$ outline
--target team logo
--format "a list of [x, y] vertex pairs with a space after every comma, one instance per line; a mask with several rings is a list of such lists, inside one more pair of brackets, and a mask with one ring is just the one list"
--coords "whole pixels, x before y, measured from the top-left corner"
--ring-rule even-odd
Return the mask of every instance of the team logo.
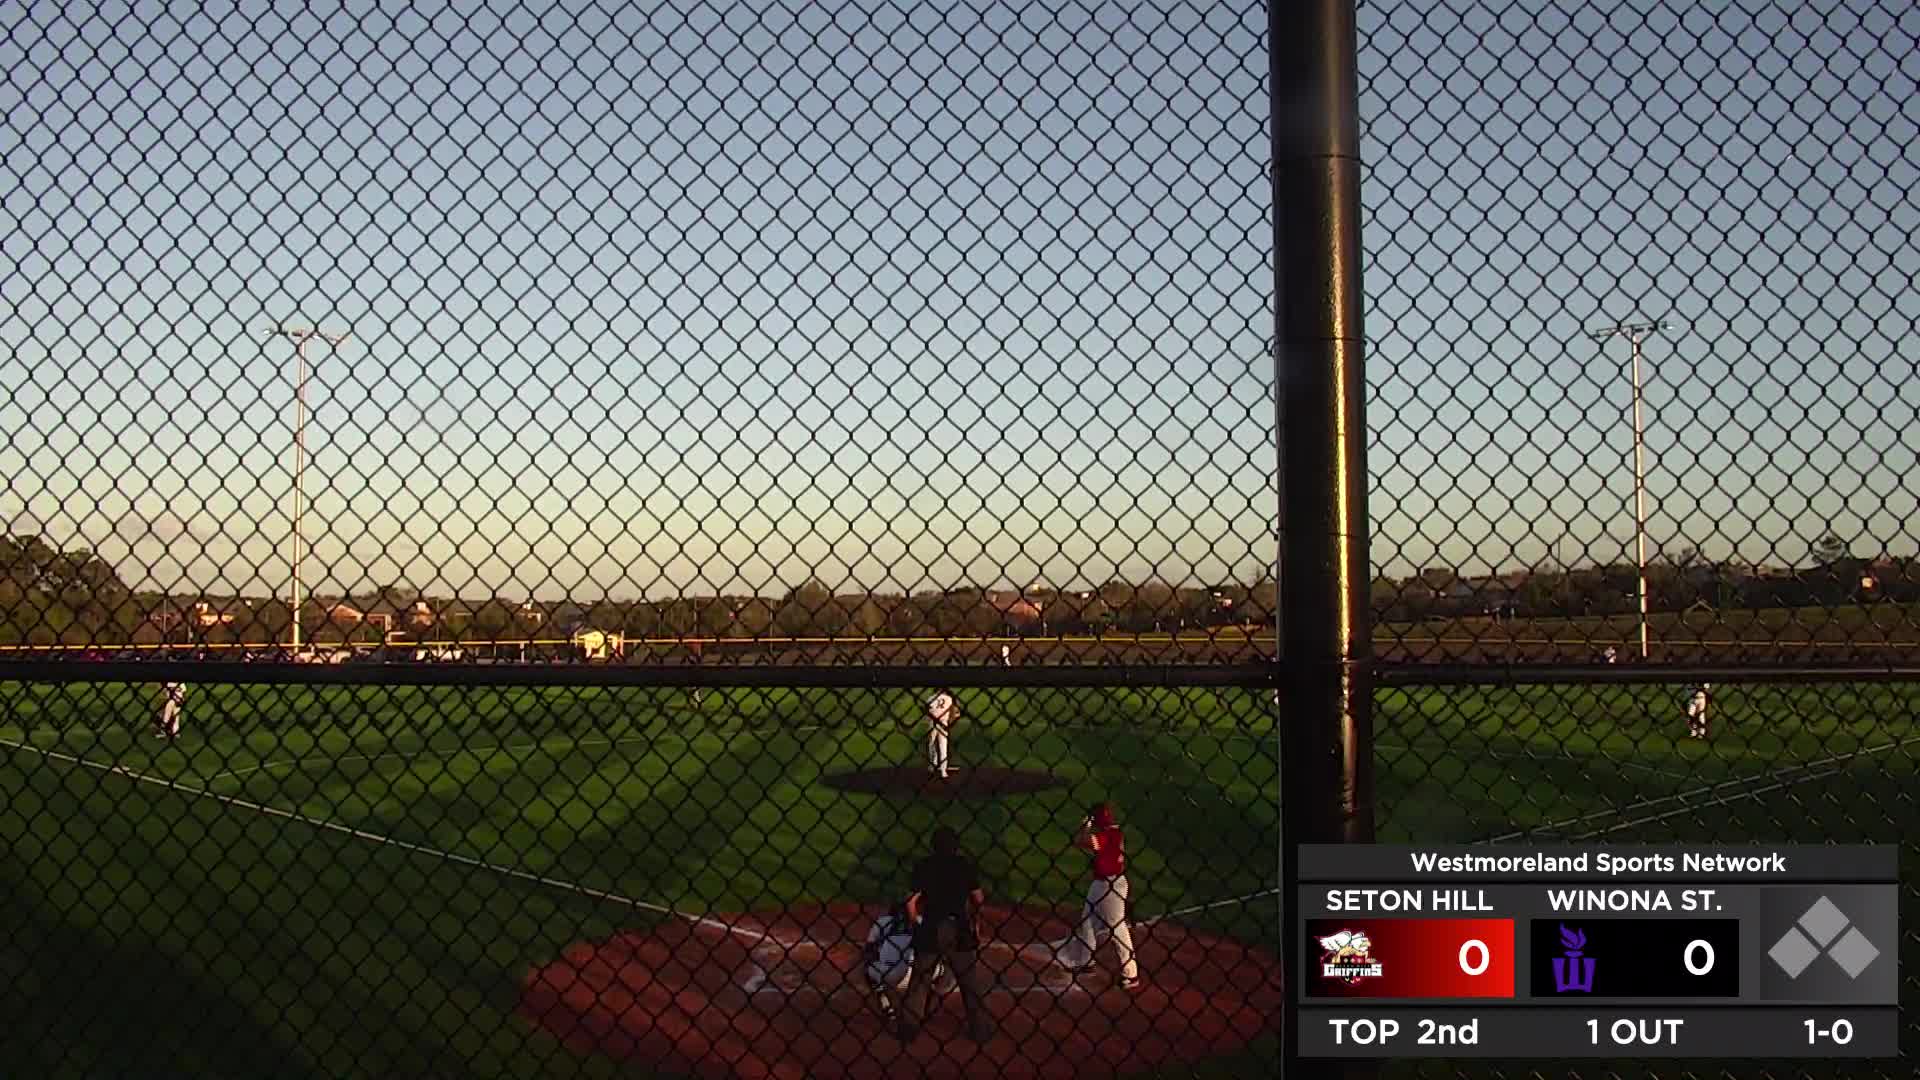
[[1322, 968], [1323, 977], [1338, 979], [1350, 984], [1355, 984], [1366, 978], [1382, 976], [1384, 964], [1371, 955], [1371, 939], [1363, 932], [1343, 930], [1319, 940], [1323, 951]]
[[1571, 930], [1563, 924], [1560, 928], [1560, 937], [1564, 955], [1551, 959], [1556, 993], [1579, 992], [1592, 993], [1596, 958], [1582, 955], [1588, 942], [1584, 932], [1576, 928]]

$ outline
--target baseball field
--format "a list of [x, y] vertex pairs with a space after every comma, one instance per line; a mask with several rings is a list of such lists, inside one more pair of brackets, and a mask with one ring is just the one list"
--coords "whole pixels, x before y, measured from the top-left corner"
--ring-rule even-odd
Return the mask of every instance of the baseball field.
[[[0, 1076], [779, 1076], [767, 1039], [791, 1044], [852, 1076], [897, 1074], [898, 1046], [871, 1032], [846, 969], [872, 907], [895, 899], [935, 823], [953, 824], [980, 862], [995, 911], [989, 937], [1004, 943], [996, 993], [1013, 1005], [988, 1053], [997, 1069], [1097, 1075], [1074, 1031], [1153, 1047], [1163, 1075], [1227, 1077], [1270, 1073], [1279, 1007], [1261, 991], [1279, 947], [1276, 710], [1258, 691], [965, 690], [954, 750], [961, 777], [990, 768], [1051, 775], [1058, 785], [1016, 794], [858, 793], [831, 782], [855, 770], [920, 763], [920, 698], [892, 691], [708, 691], [696, 708], [685, 690], [193, 687], [182, 737], [170, 746], [152, 735], [156, 686], [0, 686], [0, 901], [11, 918], [0, 936]], [[1381, 690], [1376, 717], [1379, 838], [1388, 841], [1492, 840], [1519, 833], [1608, 842], [1854, 840], [1899, 843], [1914, 873], [1916, 695], [1902, 688], [1718, 687], [1710, 740], [1688, 740], [1673, 687]], [[1062, 851], [1087, 802], [1112, 799], [1127, 829], [1147, 990], [1129, 996], [1095, 979], [1064, 990], [1033, 951], [1063, 936], [1085, 890], [1085, 857]], [[968, 1073], [931, 1024], [917, 1055], [928, 1076]], [[641, 1028], [582, 1003], [627, 1001], [629, 1014], [681, 1011], [675, 1032]]]
[[[1376, 699], [1377, 834], [1381, 842], [1517, 839], [1523, 829], [1530, 838], [1577, 843], [1873, 843], [1899, 846], [1902, 881], [1920, 881], [1920, 802], [1920, 686], [1824, 684], [1715, 686], [1707, 740], [1687, 738], [1682, 688], [1653, 686], [1484, 688], [1385, 690]], [[1487, 1062], [1431, 1060], [1395, 1064], [1381, 1072], [1390, 1079], [1510, 1076]], [[1659, 1072], [1647, 1061], [1534, 1062], [1541, 1075], [1644, 1076]], [[1910, 883], [1904, 895], [1900, 964], [1904, 997], [1920, 959]], [[1858, 1062], [1795, 1061], [1790, 1074], [1803, 1080], [1878, 1075]], [[1753, 1062], [1689, 1060], [1693, 1075], [1734, 1078], [1778, 1076]], [[1920, 1054], [1920, 1028], [1908, 1024], [1900, 1032], [1903, 1056]]]

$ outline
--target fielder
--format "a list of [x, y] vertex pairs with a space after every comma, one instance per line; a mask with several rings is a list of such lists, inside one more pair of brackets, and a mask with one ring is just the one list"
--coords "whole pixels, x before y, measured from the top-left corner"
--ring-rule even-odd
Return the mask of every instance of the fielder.
[[156, 734], [169, 740], [175, 739], [179, 735], [186, 688], [183, 683], [170, 682], [162, 684], [163, 703], [156, 725]]
[[1004, 666], [1009, 667], [1013, 666], [1011, 658], [1011, 647], [1007, 644], [1001, 645], [1001, 658]]
[[[699, 665], [702, 661], [702, 645], [698, 642], [688, 642], [687, 647], [690, 664]], [[691, 688], [691, 704], [697, 710], [702, 705], [702, 688], [697, 685]]]
[[930, 699], [927, 708], [929, 727], [927, 746], [929, 772], [943, 780], [949, 777], [949, 751], [952, 726], [959, 716], [959, 707], [955, 697], [950, 690], [941, 690]]
[[1076, 973], [1090, 970], [1101, 938], [1111, 936], [1118, 954], [1123, 988], [1134, 991], [1142, 986], [1127, 913], [1128, 883], [1125, 873], [1124, 837], [1109, 803], [1099, 803], [1092, 809], [1076, 834], [1072, 843], [1093, 855], [1093, 879], [1088, 888], [1084, 913], [1074, 937], [1068, 941], [1061, 953], [1062, 964]]
[[1689, 737], [1699, 739], [1707, 738], [1709, 730], [1708, 712], [1711, 699], [1711, 683], [1702, 682], [1694, 687], [1687, 702], [1686, 708]]

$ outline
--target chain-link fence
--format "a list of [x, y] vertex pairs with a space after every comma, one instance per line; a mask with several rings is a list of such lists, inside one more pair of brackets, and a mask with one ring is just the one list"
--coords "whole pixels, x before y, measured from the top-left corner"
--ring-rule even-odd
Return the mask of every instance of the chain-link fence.
[[[0, 12], [0, 426], [0, 665], [0, 829], [8, 929], [0, 932], [0, 1074], [11, 1076], [948, 1076], [1249, 1075], [1273, 1070], [1280, 1014], [1274, 648], [1276, 527], [1265, 10], [1257, 5], [656, 3], [11, 6]], [[935, 857], [945, 826], [977, 878]]]
[[[1368, 1], [1359, 8], [1373, 608], [1383, 679], [1372, 724], [1381, 841], [1897, 843], [1909, 883], [1917, 868], [1915, 681], [1920, 649], [1915, 364], [1920, 176], [1911, 148], [1920, 132], [1920, 12], [1907, 3], [1772, 4], [1445, 4], [1438, 12]], [[1393, 1069], [1407, 1076], [1911, 1077], [1920, 1029], [1907, 1020], [1900, 1062], [1426, 1063]], [[1901, 998], [1914, 996], [1920, 910], [1907, 886]]]
[[[1276, 413], [1313, 420], [1276, 374], [1275, 269], [1323, 239], [1281, 229], [1269, 47], [1295, 13], [1242, 4], [731, 5], [639, 4], [10, 8], [0, 12], [0, 474], [0, 830], [10, 930], [0, 932], [0, 1075], [253, 1076], [1266, 1075], [1280, 1058], [1278, 640], [1277, 507], [1337, 513], [1304, 454], [1275, 469]], [[1361, 786], [1383, 840], [1873, 840], [1914, 855], [1910, 683], [1920, 645], [1912, 390], [1920, 15], [1892, 1], [1777, 6], [1734, 0], [1699, 7], [1362, 3], [1357, 11], [1372, 651], [1380, 676]], [[924, 862], [942, 825], [976, 867], [985, 907], [951, 923], [937, 910], [958, 886]], [[1414, 1076], [1625, 1075], [1625, 1063], [1520, 1067], [1451, 1062], [1405, 1069]], [[1075, 952], [1110, 917], [1113, 839], [1124, 835], [1127, 935]], [[1695, 1063], [1632, 1069], [1664, 1077], [1810, 1075], [1803, 1067]], [[1314, 562], [1301, 514], [1285, 537], [1296, 569]], [[1103, 802], [1121, 832], [1081, 828]], [[1907, 1061], [1829, 1075], [1906, 1075]]]

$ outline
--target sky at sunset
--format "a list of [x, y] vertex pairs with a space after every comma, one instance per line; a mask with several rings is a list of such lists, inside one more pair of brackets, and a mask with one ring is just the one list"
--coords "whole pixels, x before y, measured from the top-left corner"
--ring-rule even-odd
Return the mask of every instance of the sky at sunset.
[[[264, 331], [289, 322], [350, 335], [310, 346], [307, 589], [349, 592], [398, 581], [435, 593], [586, 597], [782, 591], [810, 575], [842, 589], [1253, 579], [1275, 558], [1277, 501], [1264, 6], [1166, 3], [643, 5], [615, 10], [563, 0], [537, 19], [518, 6], [319, 2], [289, 21], [259, 2], [183, 8], [14, 4], [0, 20], [0, 522], [101, 551], [137, 588], [285, 593], [290, 511], [293, 345]], [[1371, 533], [1375, 569], [1398, 575], [1441, 562], [1468, 572], [1632, 557], [1627, 342], [1594, 343], [1584, 331], [1619, 319], [1668, 317], [1674, 329], [1646, 343], [1651, 547], [1792, 563], [1830, 529], [1865, 554], [1915, 551], [1920, 221], [1920, 8], [1892, 3], [1709, 3], [1575, 16], [1533, 0], [1439, 19], [1401, 2], [1361, 5], [1361, 88]]]

